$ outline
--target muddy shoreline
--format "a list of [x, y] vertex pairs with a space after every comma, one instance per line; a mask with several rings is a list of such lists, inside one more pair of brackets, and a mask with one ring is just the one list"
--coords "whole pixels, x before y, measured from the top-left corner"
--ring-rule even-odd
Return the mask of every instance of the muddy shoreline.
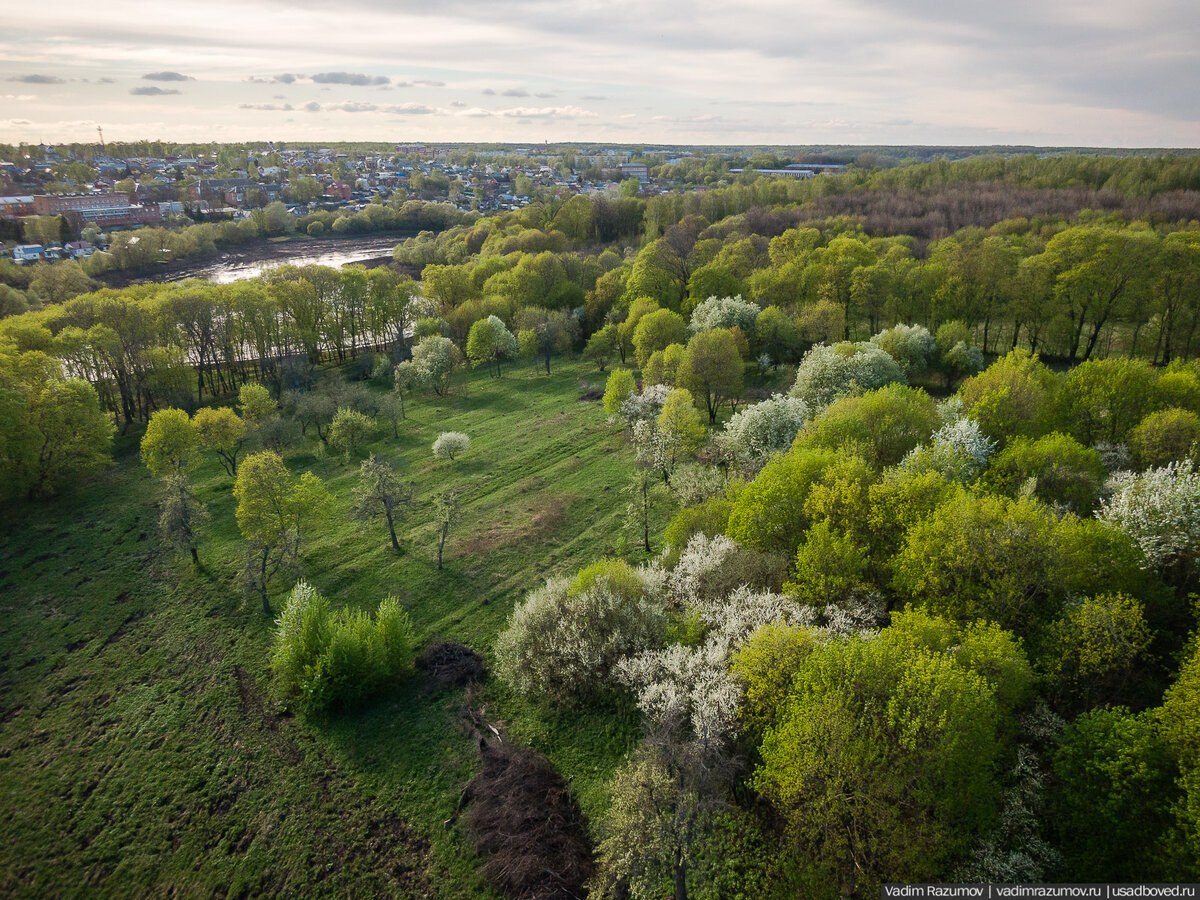
[[[354, 255], [353, 264], [371, 268], [392, 263], [392, 249], [412, 233], [389, 233], [385, 234], [316, 238], [296, 237], [286, 241], [262, 241], [230, 248], [212, 256], [175, 261], [150, 269], [106, 273], [98, 278], [108, 287], [119, 288], [137, 284], [180, 281], [189, 278], [229, 281], [255, 277], [255, 274], [237, 275], [232, 273], [254, 270], [265, 265], [280, 265], [295, 261], [320, 264], [314, 257]], [[333, 263], [340, 266], [348, 262]]]

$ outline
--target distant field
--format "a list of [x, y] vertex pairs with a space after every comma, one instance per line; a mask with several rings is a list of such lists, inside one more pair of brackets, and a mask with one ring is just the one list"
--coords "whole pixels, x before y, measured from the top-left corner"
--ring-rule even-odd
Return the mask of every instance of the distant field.
[[[237, 579], [243, 545], [233, 517], [232, 480], [207, 460], [194, 475], [212, 516], [211, 536], [201, 545], [201, 570], [160, 548], [151, 479], [137, 457], [137, 434], [119, 442], [117, 466], [73, 496], [9, 510], [0, 526], [0, 790], [0, 892], [7, 896], [250, 896], [283, 892], [296, 896], [488, 896], [471, 851], [452, 816], [475, 765], [474, 747], [459, 725], [463, 691], [432, 691], [419, 676], [361, 714], [316, 725], [286, 713], [272, 689], [267, 660], [271, 631], [256, 598], [245, 599]], [[418, 506], [400, 529], [405, 555], [392, 553], [384, 526], [351, 522], [346, 514], [359, 463], [319, 454], [311, 436], [286, 457], [291, 469], [319, 474], [334, 493], [332, 510], [307, 544], [302, 574], [335, 602], [372, 609], [387, 593], [401, 597], [423, 640], [458, 639], [486, 654], [516, 600], [548, 574], [570, 572], [611, 549], [625, 516], [622, 496], [632, 453], [595, 402], [580, 402], [581, 380], [603, 385], [593, 366], [558, 364], [551, 378], [512, 368], [499, 380], [473, 374], [464, 395], [417, 398], [398, 440], [382, 436], [370, 446], [417, 483]], [[474, 701], [512, 737], [541, 749], [570, 781], [587, 814], [604, 808], [604, 782], [636, 737], [637, 716], [630, 707], [566, 714], [528, 707], [488, 681]], [[462, 489], [462, 520], [447, 542], [445, 571], [438, 573], [429, 498], [451, 486]], [[440, 430], [462, 430], [473, 440], [468, 454], [453, 463], [434, 460], [429, 446]], [[292, 581], [278, 578], [272, 600], [278, 611]]]

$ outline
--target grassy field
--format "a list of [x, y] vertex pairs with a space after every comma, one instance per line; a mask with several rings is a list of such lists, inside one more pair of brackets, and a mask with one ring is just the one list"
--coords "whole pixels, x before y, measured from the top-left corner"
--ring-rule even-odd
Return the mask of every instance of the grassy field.
[[[462, 727], [463, 690], [434, 690], [418, 675], [359, 714], [320, 723], [292, 716], [273, 691], [267, 662], [272, 628], [255, 597], [244, 597], [238, 578], [244, 545], [236, 528], [230, 478], [207, 459], [194, 476], [212, 516], [211, 533], [200, 547], [201, 568], [162, 548], [157, 538], [153, 482], [137, 457], [137, 434], [118, 439], [116, 466], [69, 497], [8, 509], [0, 528], [0, 608], [6, 625], [0, 638], [0, 892], [7, 896], [360, 896], [475, 897], [490, 894], [453, 812], [476, 764], [475, 750]], [[405, 554], [392, 552], [384, 525], [350, 521], [347, 512], [359, 462], [321, 454], [311, 436], [285, 456], [294, 472], [314, 471], [333, 491], [332, 508], [305, 548], [301, 574], [336, 603], [371, 609], [388, 593], [400, 596], [424, 642], [445, 638], [463, 641], [486, 655], [516, 600], [546, 575], [570, 572], [611, 550], [625, 516], [622, 495], [633, 454], [595, 401], [579, 401], [583, 378], [600, 387], [604, 378], [583, 364], [562, 363], [551, 378], [514, 370], [495, 380], [477, 372], [456, 396], [417, 398], [398, 439], [380, 437], [367, 448], [387, 457], [417, 486], [418, 505], [400, 528]], [[547, 753], [593, 818], [605, 807], [604, 783], [636, 738], [637, 717], [629, 705], [566, 714], [520, 702], [489, 680], [471, 702], [515, 739]], [[462, 519], [447, 541], [445, 570], [438, 573], [429, 499], [450, 486], [461, 491]], [[473, 440], [468, 454], [453, 462], [434, 460], [429, 445], [441, 430], [462, 430]], [[273, 583], [273, 604], [278, 611], [294, 578]]]

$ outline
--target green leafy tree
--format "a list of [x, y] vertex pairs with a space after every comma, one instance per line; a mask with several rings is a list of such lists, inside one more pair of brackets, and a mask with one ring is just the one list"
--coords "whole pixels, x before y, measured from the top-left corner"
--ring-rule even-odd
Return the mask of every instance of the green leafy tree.
[[708, 412], [710, 425], [715, 424], [717, 411], [722, 403], [727, 402], [735, 406], [744, 389], [742, 359], [733, 333], [726, 329], [713, 329], [696, 334], [688, 342], [683, 359], [679, 365], [677, 379], [679, 385], [691, 391], [694, 396], [702, 399]]
[[277, 406], [266, 387], [259, 384], [246, 383], [239, 389], [239, 403], [243, 420], [253, 426], [258, 427], [277, 414]]
[[593, 334], [585, 347], [583, 357], [587, 360], [596, 364], [600, 372], [604, 372], [609, 363], [618, 354], [618, 338], [616, 325], [608, 324], [603, 327]]
[[1117, 705], [1136, 698], [1136, 685], [1151, 639], [1151, 632], [1145, 620], [1142, 604], [1134, 598], [1120, 594], [1104, 594], [1068, 604], [1063, 616], [1050, 625], [1046, 634], [1043, 669], [1051, 685], [1051, 695], [1059, 707], [1066, 711], [1085, 709], [1104, 704]]
[[0, 479], [0, 496], [15, 496], [21, 493], [34, 497], [47, 494], [111, 463], [111, 444], [114, 427], [109, 416], [103, 411], [95, 388], [86, 381], [66, 378], [58, 360], [37, 351], [13, 355], [0, 351], [0, 468], [6, 475]]
[[687, 327], [685, 321], [679, 314], [667, 309], [660, 309], [648, 313], [641, 317], [633, 333], [633, 342], [639, 367], [644, 366], [654, 351], [663, 349], [672, 344], [683, 343], [687, 336]]
[[237, 477], [237, 461], [245, 442], [246, 434], [245, 422], [227, 407], [206, 407], [197, 411], [191, 420], [196, 432], [197, 445], [203, 450], [211, 451], [217, 456], [226, 472], [232, 477]]
[[1197, 445], [1200, 440], [1200, 416], [1191, 411], [1177, 408], [1171, 408], [1148, 414], [1128, 435], [1129, 448], [1138, 466], [1142, 468], [1160, 467], [1195, 456], [1200, 453]]
[[1177, 831], [1175, 839], [1179, 847], [1181, 858], [1187, 861], [1182, 870], [1193, 878], [1200, 869], [1195, 862], [1200, 856], [1200, 644], [1194, 643], [1180, 670], [1175, 682], [1167, 691], [1159, 715], [1160, 734], [1178, 768], [1178, 785], [1183, 795], [1176, 807]]
[[884, 881], [918, 881], [937, 878], [949, 860], [969, 847], [972, 836], [986, 824], [994, 808], [998, 710], [987, 679], [957, 663], [950, 655], [916, 647], [910, 641], [888, 639], [889, 628], [877, 638], [833, 641], [814, 648], [800, 660], [781, 723], [767, 732], [761, 748], [762, 764], [754, 779], [759, 791], [784, 815], [811, 868], [808, 878], [848, 894], [868, 894]]
[[375, 419], [356, 410], [348, 408], [339, 408], [329, 427], [328, 442], [330, 446], [348, 455], [354, 455], [363, 443], [374, 435], [377, 423]]
[[496, 376], [501, 376], [501, 360], [514, 358], [518, 351], [517, 339], [508, 329], [502, 320], [493, 315], [475, 322], [470, 329], [466, 347], [466, 356], [480, 364], [487, 364], [490, 376], [494, 367]]
[[677, 388], [669, 393], [664, 401], [662, 409], [656, 420], [657, 430], [662, 436], [669, 471], [673, 471], [680, 460], [695, 453], [703, 443], [705, 436], [705, 430], [691, 394], [686, 390]]
[[1147, 361], [1109, 358], [1084, 362], [1067, 373], [1059, 397], [1060, 410], [1058, 418], [1082, 444], [1090, 445], [1102, 440], [1115, 443], [1125, 441], [1129, 433], [1157, 404], [1156, 388], [1157, 374]]
[[156, 412], [151, 416], [141, 443], [141, 456], [149, 471], [158, 478], [172, 472], [181, 472], [186, 469], [197, 446], [197, 430], [185, 410], [167, 408]]
[[607, 379], [603, 402], [605, 412], [610, 418], [619, 416], [623, 402], [636, 391], [636, 382], [631, 371], [623, 369], [614, 369]]
[[1060, 381], [1035, 355], [1023, 350], [1014, 350], [981, 373], [963, 383], [959, 390], [966, 413], [979, 422], [985, 434], [1002, 445], [1015, 436], [1039, 437], [1052, 430]]
[[797, 437], [797, 446], [838, 450], [858, 455], [878, 469], [897, 464], [915, 447], [928, 441], [940, 423], [936, 406], [928, 394], [921, 390], [895, 384], [855, 397], [847, 397], [837, 401], [807, 426]]
[[1060, 600], [1056, 551], [1056, 519], [1035, 503], [1024, 500], [1015, 501], [961, 491], [909, 529], [904, 546], [893, 561], [893, 585], [899, 596], [935, 613], [961, 622], [984, 618], [1022, 634], [1029, 634], [1057, 614], [1055, 599]]
[[268, 595], [269, 582], [281, 566], [298, 558], [303, 537], [328, 507], [330, 496], [321, 481], [309, 472], [296, 479], [291, 476], [279, 455], [271, 451], [264, 451], [250, 456], [241, 464], [234, 489], [238, 527], [251, 546], [247, 569], [248, 583], [260, 593], [264, 615], [270, 615], [271, 611]]
[[771, 459], [753, 481], [739, 492], [730, 511], [726, 534], [736, 541], [754, 549], [793, 557], [813, 522], [812, 511], [807, 504], [811, 490], [840, 460], [840, 455], [832, 451], [811, 449], [802, 451], [795, 450]]
[[1056, 432], [1037, 439], [1017, 437], [993, 457], [984, 477], [985, 484], [994, 491], [1012, 497], [1027, 491], [1044, 502], [1063, 505], [1080, 515], [1089, 515], [1096, 502], [1107, 475], [1102, 459], [1095, 450], [1084, 447], [1068, 435]]
[[825, 520], [812, 526], [806, 534], [804, 542], [796, 552], [794, 573], [784, 586], [785, 591], [803, 603], [821, 606], [843, 602], [856, 590], [864, 588], [868, 562], [866, 551], [852, 535], [838, 535]]
[[1065, 877], [1117, 882], [1182, 878], [1196, 866], [1178, 867], [1172, 861], [1186, 857], [1188, 851], [1174, 847], [1172, 807], [1180, 794], [1174, 782], [1175, 767], [1168, 744], [1160, 734], [1153, 710], [1136, 714], [1120, 707], [1090, 710], [1075, 718], [1058, 737], [1052, 759], [1053, 777], [1046, 820], [1053, 840], [1066, 858]]

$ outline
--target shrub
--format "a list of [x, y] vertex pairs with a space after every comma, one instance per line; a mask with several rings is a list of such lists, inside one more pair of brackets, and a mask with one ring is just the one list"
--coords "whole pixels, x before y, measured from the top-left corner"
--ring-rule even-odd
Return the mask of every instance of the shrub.
[[636, 388], [636, 383], [632, 372], [624, 369], [614, 369], [610, 374], [607, 380], [603, 403], [606, 414], [611, 418], [619, 415], [623, 404], [634, 392]]
[[1122, 530], [1134, 540], [1152, 566], [1163, 568], [1177, 560], [1193, 560], [1200, 541], [1200, 473], [1196, 473], [1190, 460], [1153, 469], [1139, 475], [1127, 472], [1114, 474], [1108, 483], [1112, 495], [1102, 503], [1096, 517]]
[[470, 440], [468, 436], [460, 432], [442, 432], [435, 441], [432, 446], [433, 453], [437, 458], [453, 460], [456, 456], [465, 453], [469, 448]]
[[995, 456], [985, 478], [986, 484], [994, 491], [1013, 497], [1032, 486], [1033, 495], [1047, 503], [1061, 504], [1082, 515], [1090, 514], [1106, 476], [1104, 464], [1098, 452], [1084, 447], [1071, 437], [1060, 433], [1054, 433], [1038, 439], [1017, 438]]
[[696, 534], [687, 541], [668, 579], [668, 585], [675, 603], [683, 607], [692, 607], [699, 603], [717, 601], [729, 595], [736, 589], [744, 586], [773, 589], [780, 585], [786, 561], [742, 546], [722, 534], [711, 536]]
[[788, 450], [809, 417], [809, 407], [802, 399], [780, 395], [776, 395], [771, 398], [752, 405], [731, 417], [721, 438], [724, 449], [732, 455], [761, 463], [769, 456]]
[[306, 711], [317, 714], [354, 707], [406, 673], [412, 665], [413, 630], [407, 614], [393, 596], [381, 602], [373, 621], [365, 612], [340, 610], [334, 613], [325, 599], [309, 585], [301, 581], [293, 590], [277, 624], [271, 663], [280, 690], [285, 696], [296, 697]]
[[348, 454], [354, 454], [363, 442], [372, 436], [376, 428], [375, 419], [353, 409], [340, 408], [334, 416], [328, 432], [328, 443], [335, 449]]
[[533, 591], [514, 609], [503, 632], [498, 636], [495, 648], [497, 672], [512, 688], [523, 695], [568, 704], [601, 693], [615, 685], [610, 675], [621, 658], [660, 645], [666, 626], [666, 615], [656, 592], [646, 592], [641, 578], [623, 563], [601, 563], [583, 570], [572, 583], [556, 577]]
[[1134, 459], [1141, 468], [1156, 467], [1183, 460], [1193, 455], [1195, 445], [1200, 438], [1200, 417], [1193, 412], [1176, 407], [1149, 414], [1128, 435], [1128, 445]]
[[871, 341], [891, 356], [906, 376], [910, 378], [914, 375], [923, 373], [930, 368], [937, 354], [937, 345], [934, 338], [924, 326], [899, 324], [874, 336]]
[[878, 469], [898, 463], [916, 446], [929, 440], [940, 421], [936, 406], [925, 391], [895, 384], [854, 397], [847, 397], [833, 403], [797, 437], [797, 447], [821, 448], [858, 454]]
[[906, 384], [904, 373], [892, 357], [874, 344], [867, 342], [856, 344], [845, 342], [830, 346], [820, 345], [813, 348], [803, 357], [797, 369], [796, 379], [788, 396], [803, 399], [812, 409], [820, 409], [843, 397], [852, 396], [893, 383]]

